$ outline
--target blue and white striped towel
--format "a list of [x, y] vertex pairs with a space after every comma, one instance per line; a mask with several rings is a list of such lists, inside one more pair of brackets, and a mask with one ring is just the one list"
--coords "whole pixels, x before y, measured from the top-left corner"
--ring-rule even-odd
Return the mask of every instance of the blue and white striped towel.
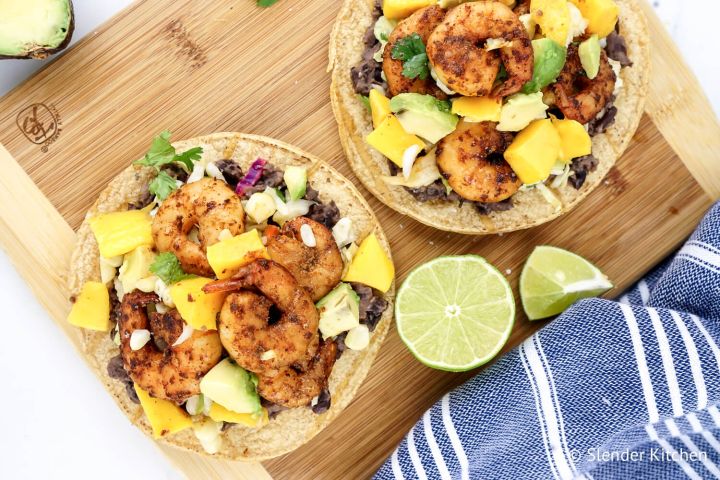
[[463, 386], [446, 395], [424, 415], [378, 472], [375, 478], [422, 479], [633, 479], [720, 478], [720, 267], [720, 203], [715, 205], [676, 257], [655, 270], [617, 302], [595, 299], [582, 301]]

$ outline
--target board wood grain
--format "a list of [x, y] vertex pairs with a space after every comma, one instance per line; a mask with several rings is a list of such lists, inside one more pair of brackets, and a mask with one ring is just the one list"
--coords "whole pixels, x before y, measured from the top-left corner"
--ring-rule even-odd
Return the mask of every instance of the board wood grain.
[[[329, 102], [329, 78], [325, 72], [328, 36], [340, 3], [311, 0], [282, 0], [271, 9], [256, 9], [252, 2], [140, 0], [0, 100], [0, 140], [14, 158], [0, 155], [0, 168], [18, 162], [0, 177], [0, 201], [20, 207], [0, 209], [0, 240], [22, 274], [54, 318], [72, 339], [77, 333], [64, 323], [68, 302], [58, 291], [62, 284], [59, 278], [51, 283], [56, 289], [39, 288], [49, 272], [67, 262], [72, 247], [73, 233], [102, 187], [130, 162], [144, 154], [153, 135], [166, 128], [178, 139], [219, 131], [239, 131], [277, 137], [322, 157], [354, 181], [341, 149]], [[543, 227], [501, 236], [470, 237], [435, 231], [388, 209], [360, 187], [381, 221], [392, 243], [399, 281], [417, 264], [443, 254], [472, 253], [483, 255], [505, 272], [514, 287], [525, 258], [536, 244], [552, 244], [575, 251], [598, 264], [617, 285], [611, 296], [623, 290], [681, 243], [719, 193], [720, 166], [706, 154], [709, 149], [720, 151], [720, 129], [695, 81], [673, 48], [655, 48], [654, 59], [674, 66], [651, 82], [651, 99], [681, 92], [689, 106], [686, 113], [667, 107], [667, 103], [652, 101], [630, 148], [602, 185], [577, 210]], [[326, 430], [298, 451], [263, 464], [273, 478], [364, 478], [371, 475], [425, 409], [447, 391], [477, 372], [450, 374], [425, 368], [413, 359], [392, 330], [355, 402]], [[220, 462], [162, 447], [164, 452], [190, 478], [262, 478], [267, 475], [260, 465]], [[517, 344], [545, 323], [532, 323], [520, 315], [506, 349]], [[653, 15], [649, 18], [654, 42], [667, 46], [667, 36]], [[49, 238], [33, 238], [32, 223], [39, 219], [51, 226]], [[687, 130], [687, 122], [694, 117], [696, 128]]]

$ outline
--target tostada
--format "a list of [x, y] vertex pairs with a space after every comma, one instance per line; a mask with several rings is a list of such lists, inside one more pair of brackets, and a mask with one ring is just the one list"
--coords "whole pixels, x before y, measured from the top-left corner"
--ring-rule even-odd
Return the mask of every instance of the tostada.
[[331, 422], [350, 401], [367, 373], [391, 322], [395, 273], [387, 241], [371, 209], [352, 184], [324, 162], [283, 143], [263, 137], [231, 133], [220, 133], [174, 143], [166, 131], [154, 139], [148, 154], [121, 173], [102, 192], [80, 228], [68, 278], [73, 306], [68, 321], [83, 328], [83, 351], [121, 408], [143, 431], [173, 446], [234, 460], [259, 460], [283, 454], [305, 443]]

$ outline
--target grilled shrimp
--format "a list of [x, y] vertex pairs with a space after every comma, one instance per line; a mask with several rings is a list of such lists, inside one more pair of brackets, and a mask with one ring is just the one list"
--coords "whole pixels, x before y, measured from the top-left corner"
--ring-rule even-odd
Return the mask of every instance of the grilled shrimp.
[[[161, 252], [172, 252], [177, 256], [185, 272], [205, 276], [213, 276], [213, 271], [207, 260], [206, 253], [207, 247], [218, 242], [221, 231], [228, 229], [233, 236], [244, 231], [244, 211], [239, 197], [224, 182], [209, 178], [204, 178], [199, 181], [187, 184], [174, 192], [162, 203], [153, 221], [152, 232], [156, 247]], [[195, 243], [186, 236], [194, 226], [198, 226], [200, 244]]]
[[263, 398], [276, 404], [291, 408], [305, 406], [311, 403], [312, 399], [320, 394], [326, 385], [336, 359], [337, 347], [335, 341], [328, 341], [321, 344], [316, 354], [310, 361], [306, 368], [302, 371], [292, 367], [283, 368], [274, 376], [259, 375], [258, 392]]
[[[270, 257], [276, 262], [288, 269], [294, 276], [300, 285], [309, 291], [313, 300], [317, 301], [323, 297], [339, 282], [342, 275], [343, 265], [341, 254], [331, 231], [323, 225], [306, 217], [298, 217], [285, 223], [279, 235], [272, 237], [268, 242], [267, 247]], [[301, 237], [301, 229], [303, 225], [308, 225], [313, 233], [316, 245], [312, 247], [306, 246]]]
[[400, 59], [392, 59], [392, 51], [396, 43], [401, 39], [416, 33], [421, 37], [423, 43], [427, 43], [428, 38], [433, 30], [442, 20], [446, 12], [436, 4], [419, 10], [408, 17], [400, 21], [389, 37], [383, 55], [383, 68], [391, 96], [397, 95], [401, 93], [416, 93], [433, 95], [444, 100], [446, 96], [430, 76], [424, 80], [419, 78], [411, 79], [402, 75], [403, 63]]
[[[133, 381], [153, 397], [165, 399], [181, 404], [191, 396], [200, 393], [200, 381], [205, 374], [220, 361], [222, 354], [222, 347], [217, 331], [194, 331], [191, 336], [180, 344], [175, 346], [169, 346], [162, 352], [152, 340], [134, 352], [129, 344], [133, 330], [148, 329], [150, 322], [145, 308], [148, 304], [159, 302], [157, 295], [136, 290], [123, 297], [118, 328], [120, 333], [121, 353], [124, 367]], [[176, 341], [182, 329], [182, 319], [176, 310], [170, 310], [152, 323], [153, 333], [163, 339], [166, 344], [171, 345]]]
[[[290, 365], [297, 364], [315, 355], [317, 348], [319, 314], [308, 292], [302, 288], [288, 270], [271, 260], [260, 259], [241, 268], [239, 272], [231, 278], [209, 283], [202, 289], [206, 292], [236, 291], [227, 297], [219, 314], [218, 331], [222, 344], [234, 360], [245, 369], [258, 373], [274, 371]], [[274, 306], [279, 312], [279, 319], [271, 318]], [[245, 289], [257, 289], [260, 294]]]
[[[499, 2], [481, 1], [461, 4], [450, 11], [428, 38], [426, 49], [429, 61], [439, 79], [455, 92], [467, 96], [486, 96], [503, 97], [518, 92], [526, 82], [532, 78], [534, 57], [531, 41], [523, 25], [510, 8]], [[510, 44], [499, 49], [499, 56], [497, 51], [486, 51], [483, 43], [490, 38], [504, 40]], [[503, 83], [493, 87], [499, 72], [501, 60], [509, 76]]]
[[594, 119], [605, 107], [613, 95], [616, 79], [615, 73], [610, 65], [605, 52], [601, 50], [600, 67], [597, 76], [591, 80], [587, 77], [581, 63], [577, 46], [571, 45], [568, 49], [567, 60], [565, 65], [553, 87], [556, 104], [566, 118], [585, 124]]
[[436, 153], [438, 168], [455, 192], [465, 199], [472, 201], [495, 203], [506, 199], [516, 193], [522, 184], [502, 155], [512, 141], [512, 134], [498, 131], [494, 122], [483, 122], [477, 123], [461, 122], [453, 133], [445, 137], [437, 144]]

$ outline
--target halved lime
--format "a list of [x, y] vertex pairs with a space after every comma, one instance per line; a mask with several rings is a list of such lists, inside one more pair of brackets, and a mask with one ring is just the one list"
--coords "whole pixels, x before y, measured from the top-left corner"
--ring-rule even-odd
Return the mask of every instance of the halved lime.
[[580, 256], [566, 250], [550, 246], [537, 246], [526, 262], [520, 277], [520, 292], [524, 310], [530, 320], [547, 318], [561, 313], [577, 300], [600, 295], [614, 287], [608, 278], [594, 265]]
[[473, 255], [440, 257], [418, 267], [410, 273], [398, 292], [395, 312], [398, 331], [401, 338], [413, 354], [424, 364], [433, 368], [450, 371], [467, 371], [488, 362], [499, 352], [509, 337], [515, 318], [515, 304], [511, 288], [502, 274], [481, 257]]

